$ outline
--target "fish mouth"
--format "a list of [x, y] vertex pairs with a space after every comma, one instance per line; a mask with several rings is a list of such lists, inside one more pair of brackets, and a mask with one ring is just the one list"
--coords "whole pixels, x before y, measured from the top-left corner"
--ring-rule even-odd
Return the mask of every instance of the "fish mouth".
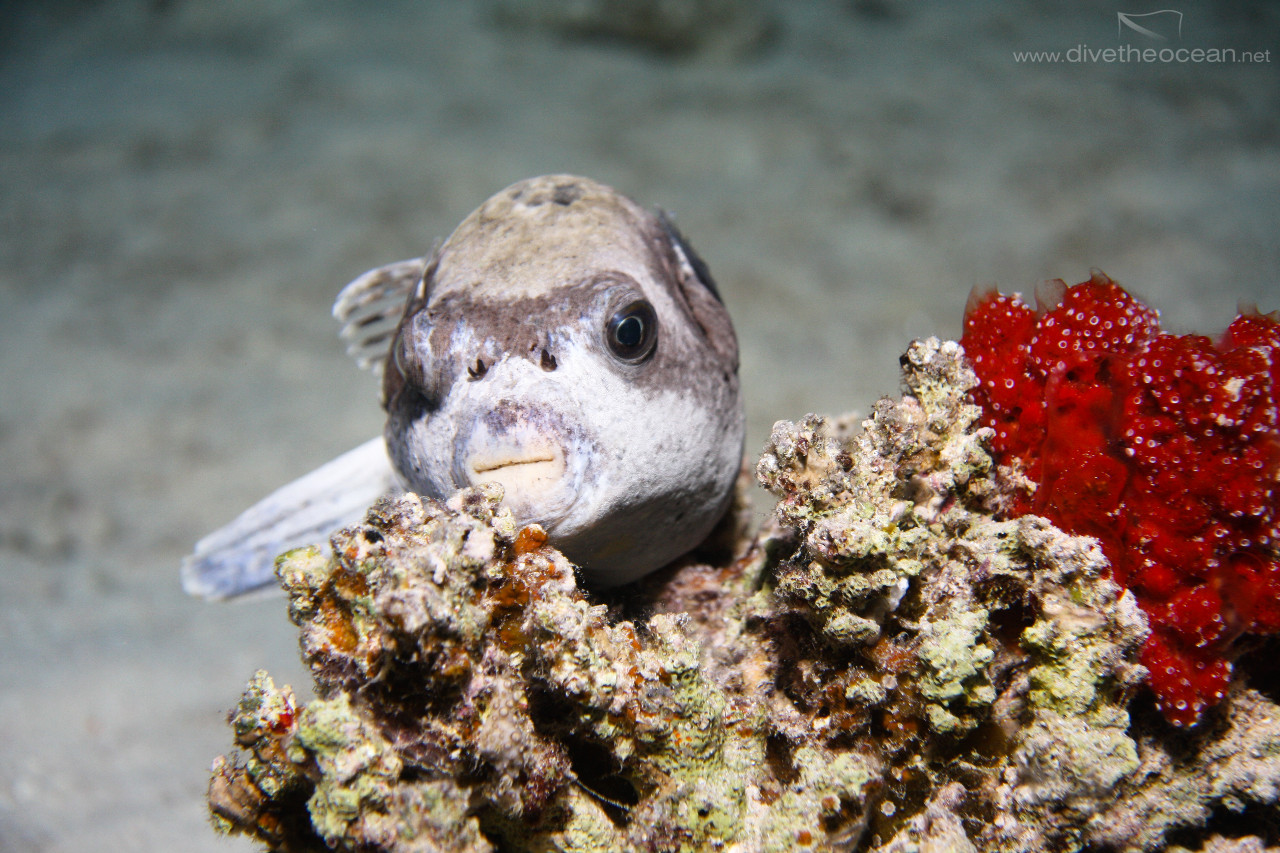
[[540, 523], [551, 533], [578, 500], [585, 471], [590, 461], [576, 436], [574, 412], [566, 412], [545, 402], [531, 403], [516, 399], [505, 399], [487, 407], [470, 421], [454, 446], [453, 477], [457, 487], [493, 483], [502, 487], [504, 504], [511, 510], [518, 524]]
[[544, 466], [553, 467], [558, 463], [563, 467], [562, 460], [558, 458], [558, 454], [548, 451], [532, 451], [523, 453], [489, 454], [478, 454], [470, 459], [467, 466], [473, 475], [479, 477], [497, 471], [509, 470], [523, 466]]
[[469, 455], [464, 464], [470, 483], [494, 482], [502, 486], [508, 502], [513, 504], [536, 503], [538, 498], [555, 489], [565, 475], [566, 463], [564, 451], [551, 446], [533, 447], [505, 447], [480, 449]]

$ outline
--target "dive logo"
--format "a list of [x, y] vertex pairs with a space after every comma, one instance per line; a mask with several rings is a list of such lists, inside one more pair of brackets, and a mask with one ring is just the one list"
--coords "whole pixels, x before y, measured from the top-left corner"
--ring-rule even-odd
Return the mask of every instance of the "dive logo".
[[[1183, 13], [1173, 8], [1143, 13], [1117, 12], [1117, 33], [1119, 44], [1111, 47], [1093, 48], [1083, 42], [1064, 50], [1048, 50], [1012, 51], [1015, 63], [1103, 63], [1145, 64], [1160, 63], [1193, 64], [1271, 64], [1271, 49], [1255, 50], [1230, 46], [1194, 46], [1176, 43], [1183, 39]], [[1103, 21], [1109, 21], [1109, 13]]]
[[1161, 42], [1169, 42], [1171, 38], [1181, 39], [1182, 31], [1183, 14], [1179, 11], [1169, 9], [1146, 13], [1133, 13], [1117, 12], [1117, 25], [1118, 37], [1123, 38], [1126, 29], [1136, 32], [1149, 39]]

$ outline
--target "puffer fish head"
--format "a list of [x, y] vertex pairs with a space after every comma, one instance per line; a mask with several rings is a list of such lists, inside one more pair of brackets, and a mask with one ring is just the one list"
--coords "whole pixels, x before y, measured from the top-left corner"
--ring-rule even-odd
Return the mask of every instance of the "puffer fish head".
[[462, 487], [496, 481], [519, 524], [538, 523], [597, 588], [626, 583], [665, 564], [701, 542], [727, 509], [743, 453], [744, 419], [739, 387], [737, 344], [731, 322], [705, 266], [666, 218], [646, 210], [610, 188], [578, 176], [552, 175], [519, 182], [495, 195], [464, 220], [434, 255], [409, 298], [383, 367], [385, 438], [391, 459], [408, 489], [441, 498]]

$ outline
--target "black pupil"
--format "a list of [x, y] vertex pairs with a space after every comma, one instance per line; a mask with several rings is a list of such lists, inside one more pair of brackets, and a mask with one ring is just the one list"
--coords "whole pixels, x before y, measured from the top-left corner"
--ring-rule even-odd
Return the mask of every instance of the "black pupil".
[[615, 339], [621, 347], [629, 349], [637, 347], [642, 341], [644, 336], [644, 322], [640, 317], [633, 315], [623, 319], [617, 326], [615, 332]]
[[638, 299], [629, 303], [613, 314], [605, 328], [605, 342], [614, 356], [626, 362], [637, 363], [647, 358], [654, 350], [658, 328], [657, 319], [651, 305], [643, 299]]

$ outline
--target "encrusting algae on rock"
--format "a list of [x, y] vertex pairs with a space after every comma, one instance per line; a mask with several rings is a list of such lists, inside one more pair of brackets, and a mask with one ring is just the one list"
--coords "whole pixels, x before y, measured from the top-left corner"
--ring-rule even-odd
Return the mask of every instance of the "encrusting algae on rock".
[[880, 401], [867, 420], [807, 418], [777, 425], [757, 467], [758, 481], [780, 498], [774, 521], [753, 535], [741, 506], [722, 524], [719, 543], [608, 599], [580, 587], [573, 567], [535, 526], [518, 529], [495, 486], [465, 490], [444, 503], [407, 496], [375, 505], [364, 522], [335, 536], [331, 554], [311, 547], [286, 554], [277, 565], [319, 698], [305, 705], [259, 672], [231, 718], [239, 754], [216, 761], [209, 799], [217, 826], [283, 851], [976, 851], [1238, 849], [1277, 843], [1274, 818], [1280, 794], [1280, 707], [1242, 677], [1196, 730], [1175, 730], [1154, 709], [1140, 661], [1149, 623], [1132, 595], [1114, 583], [1098, 540], [1065, 534], [1037, 515], [1003, 521], [990, 436], [968, 394], [977, 381], [958, 344], [932, 339], [914, 344], [903, 359], [905, 395]]
[[[783, 793], [766, 761], [767, 692], [758, 681], [738, 675], [735, 683], [713, 684], [707, 672], [725, 672], [727, 664], [707, 666], [709, 653], [691, 615], [659, 611], [641, 623], [616, 619], [577, 590], [571, 564], [546, 544], [538, 527], [515, 530], [495, 488], [464, 491], [446, 506], [409, 496], [374, 508], [366, 525], [340, 535], [328, 561], [314, 549], [292, 552], [279, 565], [320, 699], [296, 713], [294, 699], [258, 675], [232, 721], [250, 758], [218, 764], [210, 801], [224, 827], [247, 830], [279, 849], [491, 850], [709, 849], [745, 836], [758, 838], [757, 849], [787, 849], [797, 820], [817, 828], [851, 810], [859, 817], [878, 766], [869, 756], [835, 754], [814, 745], [798, 756], [783, 813], [760, 807], [767, 788], [775, 799]], [[748, 639], [728, 638], [715, 655], [761, 656]], [[744, 662], [763, 679], [768, 661]], [[748, 572], [745, 563], [735, 573], [740, 584]]]

